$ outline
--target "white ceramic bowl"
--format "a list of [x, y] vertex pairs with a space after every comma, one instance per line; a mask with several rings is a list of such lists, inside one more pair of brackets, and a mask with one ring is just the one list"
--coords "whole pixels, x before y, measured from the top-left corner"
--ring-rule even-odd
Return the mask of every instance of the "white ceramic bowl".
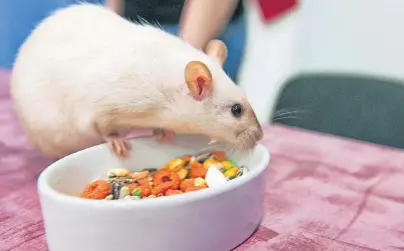
[[38, 187], [49, 251], [228, 251], [245, 241], [259, 225], [263, 212], [264, 188], [267, 167], [270, 157], [267, 149], [260, 144], [249, 154], [230, 155], [232, 159], [249, 168], [249, 172], [219, 187], [211, 188], [181, 195], [134, 201], [85, 200], [78, 197], [85, 185], [95, 179], [104, 175], [112, 168], [127, 168], [134, 171], [149, 167], [159, 168], [175, 156], [193, 153], [207, 146], [208, 140], [200, 136], [186, 135], [177, 135], [173, 143], [158, 143], [152, 137], [139, 137], [131, 140], [133, 152], [125, 161], [118, 160], [109, 150], [105, 144], [96, 146], [73, 154], [54, 163], [44, 170], [38, 179]]

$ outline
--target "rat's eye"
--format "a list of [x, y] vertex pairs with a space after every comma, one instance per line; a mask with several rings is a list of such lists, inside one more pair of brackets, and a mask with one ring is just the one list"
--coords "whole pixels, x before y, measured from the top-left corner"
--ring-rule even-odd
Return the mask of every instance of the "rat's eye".
[[235, 104], [231, 107], [231, 111], [233, 115], [233, 116], [238, 117], [240, 117], [241, 116], [243, 112], [243, 108], [241, 104]]

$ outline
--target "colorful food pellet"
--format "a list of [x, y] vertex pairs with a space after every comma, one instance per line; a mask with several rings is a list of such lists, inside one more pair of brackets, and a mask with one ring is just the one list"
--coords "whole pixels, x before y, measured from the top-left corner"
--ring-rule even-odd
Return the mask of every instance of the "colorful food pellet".
[[178, 189], [180, 185], [180, 179], [177, 173], [173, 171], [162, 170], [158, 170], [154, 175], [153, 177], [153, 181], [154, 185], [159, 185], [163, 183], [169, 184], [169, 186], [173, 189]]
[[191, 157], [190, 155], [183, 155], [185, 156], [181, 156], [183, 157], [181, 158], [184, 162], [185, 165], [190, 161]]
[[177, 173], [180, 179], [183, 180], [186, 178], [189, 172], [188, 169], [184, 168], [183, 168], [181, 169], [177, 172]]
[[129, 195], [129, 191], [128, 187], [122, 187], [120, 190], [119, 198], [117, 199], [122, 199], [128, 195]]
[[208, 169], [207, 169], [202, 166], [193, 166], [195, 167], [191, 167], [190, 172], [190, 177], [193, 178], [205, 178], [206, 174]]
[[153, 187], [151, 193], [156, 196], [161, 196], [165, 194], [167, 190], [173, 189], [172, 184], [170, 182], [166, 182], [157, 185]]
[[103, 180], [98, 180], [93, 182], [87, 186], [85, 188], [81, 195], [82, 198], [93, 199], [103, 199], [109, 195], [111, 194], [111, 187], [109, 183], [107, 181]]
[[141, 197], [141, 191], [139, 187], [135, 188], [132, 192], [132, 195], [135, 196]]
[[149, 177], [149, 171], [147, 170], [145, 171], [144, 171], [136, 173], [132, 173], [130, 176], [134, 179], [139, 180], [144, 179], [148, 177]]
[[174, 159], [168, 163], [166, 167], [168, 168], [168, 170], [175, 172], [177, 172], [182, 168], [184, 167], [184, 162], [181, 158], [178, 158]]
[[238, 168], [234, 167], [231, 168], [224, 172], [224, 176], [228, 178], [232, 179], [236, 177], [239, 171]]
[[238, 167], [238, 164], [233, 160], [228, 161], [233, 165], [231, 166]]
[[207, 169], [212, 165], [217, 165], [218, 163], [218, 161], [210, 158], [206, 160], [205, 160], [203, 164], [203, 166], [206, 170]]
[[86, 186], [80, 196], [85, 199], [102, 200], [140, 200], [168, 196], [179, 195], [204, 189], [222, 185], [231, 180], [241, 176], [248, 170], [232, 160], [226, 159], [226, 154], [222, 151], [216, 151], [199, 154], [194, 156], [186, 155], [180, 157], [174, 158], [160, 169], [152, 168], [144, 168], [143, 170], [134, 172], [124, 169], [112, 169], [107, 173], [107, 179], [98, 179]]
[[205, 179], [201, 178], [196, 178], [194, 181], [194, 186], [198, 186], [205, 187], [207, 186]]
[[233, 164], [229, 161], [222, 161], [222, 163], [223, 167], [227, 170], [233, 167]]
[[205, 189], [205, 187], [199, 186], [192, 186], [188, 187], [185, 191], [185, 193], [196, 191], [200, 190]]
[[215, 151], [210, 154], [215, 158], [215, 159], [219, 161], [223, 161], [226, 160], [225, 153], [222, 151]]
[[123, 177], [127, 176], [129, 172], [127, 171], [129, 170], [123, 169], [113, 169], [109, 171], [107, 175], [109, 176], [107, 177]]
[[188, 187], [194, 186], [195, 183], [195, 179], [185, 179], [185, 180], [181, 182], [180, 187], [180, 188], [184, 193]]

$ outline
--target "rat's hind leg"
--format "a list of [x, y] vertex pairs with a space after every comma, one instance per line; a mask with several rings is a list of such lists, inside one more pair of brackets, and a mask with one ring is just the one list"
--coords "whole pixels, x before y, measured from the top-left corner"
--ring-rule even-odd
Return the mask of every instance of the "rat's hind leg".
[[161, 129], [163, 128], [158, 128], [153, 130], [153, 133], [156, 137], [159, 142], [165, 140], [169, 142], [173, 142], [172, 141], [175, 135], [175, 132], [169, 130]]
[[103, 138], [108, 144], [111, 151], [115, 153], [118, 157], [123, 158], [127, 156], [131, 148], [130, 144], [126, 138], [119, 131], [120, 126], [117, 121], [120, 121], [111, 116], [105, 116], [99, 118], [96, 123], [96, 127], [98, 131]]
[[128, 153], [128, 152], [131, 148], [130, 144], [127, 139], [122, 136], [116, 133], [112, 133], [107, 136], [104, 137], [105, 141], [107, 142], [110, 149], [119, 157], [126, 157]]

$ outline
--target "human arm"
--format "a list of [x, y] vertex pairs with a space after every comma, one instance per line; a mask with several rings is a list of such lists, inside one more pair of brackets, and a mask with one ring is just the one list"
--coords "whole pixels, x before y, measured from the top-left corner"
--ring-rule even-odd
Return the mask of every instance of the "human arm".
[[235, 10], [239, 1], [240, 0], [186, 0], [180, 22], [180, 32], [179, 36], [195, 47], [198, 48], [205, 48], [208, 42], [220, 34], [224, 30]]
[[105, 0], [104, 3], [104, 5], [108, 8], [112, 10], [116, 13], [120, 15], [122, 15], [124, 10], [124, 4], [123, 0]]

